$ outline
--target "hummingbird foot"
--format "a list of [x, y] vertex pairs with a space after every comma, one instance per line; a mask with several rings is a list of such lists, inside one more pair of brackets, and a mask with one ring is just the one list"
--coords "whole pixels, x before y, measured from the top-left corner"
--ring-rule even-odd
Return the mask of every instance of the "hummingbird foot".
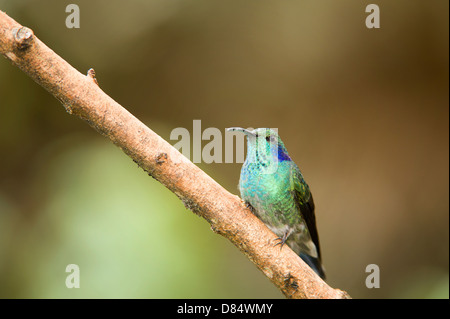
[[284, 235], [276, 238], [275, 240], [278, 241], [274, 246], [280, 245], [280, 250], [281, 250], [286, 241], [290, 234], [290, 233], [288, 230]]
[[254, 207], [247, 201], [244, 202], [247, 208], [255, 215], [256, 215], [256, 211]]

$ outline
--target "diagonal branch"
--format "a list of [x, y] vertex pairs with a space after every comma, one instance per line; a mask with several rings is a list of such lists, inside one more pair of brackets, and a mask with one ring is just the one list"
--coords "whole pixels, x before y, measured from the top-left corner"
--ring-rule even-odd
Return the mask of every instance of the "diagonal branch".
[[0, 10], [0, 53], [32, 78], [60, 101], [68, 113], [78, 116], [119, 147], [132, 159], [151, 176], [177, 195], [187, 208], [208, 221], [213, 231], [227, 238], [247, 256], [288, 298], [349, 298], [348, 293], [330, 287], [321, 279], [287, 246], [282, 249], [273, 246], [273, 241], [276, 237], [267, 227], [248, 210], [240, 199], [226, 190], [169, 144], [101, 90], [95, 78], [95, 72], [91, 69], [86, 76], [80, 73], [38, 39], [29, 28], [23, 27]]

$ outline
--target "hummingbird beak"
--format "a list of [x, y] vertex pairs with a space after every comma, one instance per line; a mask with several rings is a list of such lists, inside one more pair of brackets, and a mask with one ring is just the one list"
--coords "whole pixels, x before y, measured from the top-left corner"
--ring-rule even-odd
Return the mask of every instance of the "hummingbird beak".
[[255, 137], [256, 135], [257, 134], [253, 131], [248, 130], [240, 127], [230, 127], [232, 128], [227, 128], [227, 131], [237, 131], [242, 132], [249, 137]]

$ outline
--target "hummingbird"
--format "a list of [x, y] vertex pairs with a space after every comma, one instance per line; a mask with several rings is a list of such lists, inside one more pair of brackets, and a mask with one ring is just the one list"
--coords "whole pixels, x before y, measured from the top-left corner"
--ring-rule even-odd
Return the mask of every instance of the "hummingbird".
[[259, 128], [252, 130], [237, 127], [233, 127], [226, 130], [243, 132], [247, 139], [247, 155], [240, 174], [239, 187], [241, 197], [253, 213], [270, 229], [278, 236], [276, 245], [282, 248], [284, 244], [288, 246], [323, 279], [325, 279], [325, 273], [322, 265], [318, 234], [315, 217], [315, 207], [312, 195], [308, 185], [305, 181], [300, 170], [289, 155], [285, 146], [278, 134], [274, 130], [266, 128]]

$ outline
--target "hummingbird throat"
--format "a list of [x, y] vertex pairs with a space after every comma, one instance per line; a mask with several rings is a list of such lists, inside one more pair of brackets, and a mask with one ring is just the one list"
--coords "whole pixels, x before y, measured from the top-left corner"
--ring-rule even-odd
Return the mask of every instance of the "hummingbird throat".
[[252, 163], [258, 166], [260, 170], [267, 174], [271, 173], [275, 173], [277, 171], [279, 162], [291, 160], [287, 152], [284, 148], [282, 144], [280, 144], [276, 136], [262, 136], [261, 135], [254, 137], [248, 137], [247, 157], [246, 161], [249, 163]]

